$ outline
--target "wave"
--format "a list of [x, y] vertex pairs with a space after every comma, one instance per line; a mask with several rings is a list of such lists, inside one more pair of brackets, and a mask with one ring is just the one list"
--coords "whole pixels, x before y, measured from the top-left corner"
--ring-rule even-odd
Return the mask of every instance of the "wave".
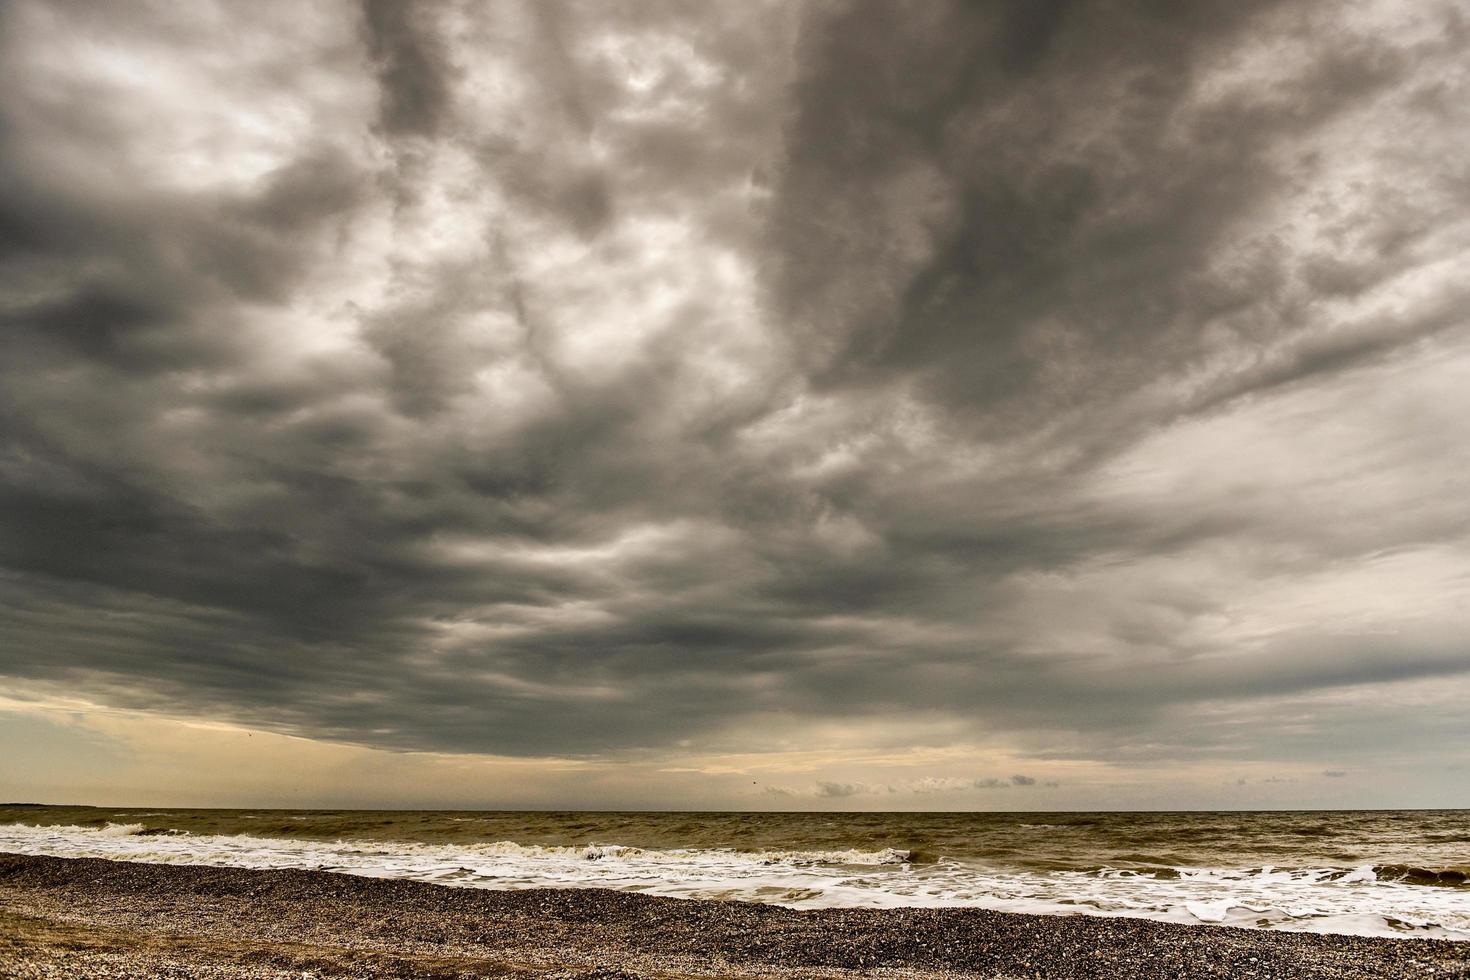
[[[524, 844], [512, 841], [443, 844], [339, 838], [335, 844], [348, 844], [371, 851], [463, 850], [478, 855], [507, 856], [530, 858], [572, 858], [584, 861], [637, 858], [658, 863], [699, 863], [714, 855], [722, 860], [766, 866], [774, 865], [842, 867], [880, 866], [938, 862], [940, 857], [893, 847], [869, 852], [861, 849], [834, 850], [740, 850], [729, 848], [690, 848], [656, 849], [613, 843], [593, 843], [579, 845]], [[233, 843], [260, 848], [310, 848], [315, 842], [324, 845], [332, 843], [270, 838], [252, 834], [197, 835], [175, 828], [152, 828], [140, 823], [107, 823], [102, 826], [1, 824], [0, 831], [33, 831], [56, 836], [67, 835], [115, 837], [183, 837]]]
[[139, 835], [146, 831], [145, 825], [140, 823], [129, 823], [123, 824], [108, 822], [103, 826], [98, 828], [75, 828], [79, 830], [86, 830], [106, 836], [115, 836], [122, 837]]
[[795, 867], [814, 866], [842, 867], [900, 865], [914, 862], [914, 852], [893, 848], [871, 851], [853, 849], [836, 851], [771, 850], [745, 851], [726, 848], [694, 848], [656, 849], [617, 844], [557, 845], [530, 845], [507, 841], [455, 845], [477, 853], [534, 857], [573, 857], [588, 861], [637, 858], [647, 861], [663, 863], [700, 863], [715, 857], [720, 860], [750, 863], [763, 866], [786, 865]]
[[[897, 848], [832, 850], [704, 848], [647, 848], [616, 843], [568, 844], [525, 844], [507, 840], [448, 844], [339, 838], [335, 844], [350, 844], [364, 852], [460, 850], [473, 855], [596, 862], [637, 859], [640, 863], [675, 864], [728, 863], [770, 866], [843, 868], [957, 864], [954, 860], [933, 852]], [[1189, 866], [1176, 855], [1127, 854], [1119, 862], [1080, 867], [1060, 861], [1034, 861], [1030, 870], [1040, 873], [1072, 873], [1106, 879], [1194, 880], [1229, 881], [1266, 880], [1348, 884], [1375, 881], [1443, 888], [1470, 887], [1470, 866], [1429, 867], [1407, 863], [1349, 867], [1298, 867], [1210, 868]], [[196, 835], [181, 829], [133, 823], [104, 822], [101, 826], [0, 824], [0, 831], [25, 829], [59, 835], [92, 835], [111, 838], [195, 837], [263, 849], [313, 846], [313, 841], [292, 841], [249, 834]], [[1047, 825], [1020, 825], [1039, 829]]]
[[159, 863], [323, 870], [476, 888], [601, 887], [683, 898], [718, 898], [774, 903], [796, 908], [965, 906], [1017, 912], [1141, 917], [1188, 924], [1210, 923], [1300, 931], [1470, 939], [1470, 906], [1463, 892], [1465, 867], [1396, 865], [1305, 868], [1214, 868], [1164, 864], [1070, 868], [998, 866], [896, 848], [834, 850], [820, 849], [648, 848], [618, 843], [534, 844], [507, 840], [454, 843], [360, 839], [321, 840], [238, 834], [176, 833], [129, 822], [98, 826], [0, 825], [0, 851], [68, 857], [94, 857]]
[[47, 831], [64, 834], [94, 835], [104, 837], [143, 837], [163, 835], [170, 836], [187, 835], [186, 831], [167, 828], [151, 828], [142, 823], [119, 823], [107, 821], [99, 821], [99, 825], [94, 826], [82, 825], [39, 825], [17, 824], [0, 826], [0, 831], [13, 830], [22, 828]]
[[1470, 886], [1470, 865], [1464, 866], [1437, 868], [1430, 868], [1401, 864], [1374, 866], [1373, 871], [1379, 880], [1404, 882], [1419, 885], [1456, 888]]
[[768, 851], [750, 852], [764, 863], [801, 865], [808, 864], [847, 866], [878, 865], [899, 865], [913, 863], [916, 856], [930, 857], [907, 849], [885, 848], [877, 851], [866, 851], [853, 849], [837, 851]]
[[1234, 869], [1214, 868], [1196, 868], [1170, 865], [1117, 867], [1112, 865], [1101, 865], [1076, 869], [1082, 873], [1105, 877], [1123, 878], [1130, 877], [1158, 880], [1209, 879], [1218, 881], [1273, 880], [1294, 880], [1322, 883], [1396, 882], [1404, 884], [1454, 888], [1470, 886], [1470, 866], [1436, 868], [1402, 864], [1348, 867], [1301, 867], [1297, 868], [1270, 866]]

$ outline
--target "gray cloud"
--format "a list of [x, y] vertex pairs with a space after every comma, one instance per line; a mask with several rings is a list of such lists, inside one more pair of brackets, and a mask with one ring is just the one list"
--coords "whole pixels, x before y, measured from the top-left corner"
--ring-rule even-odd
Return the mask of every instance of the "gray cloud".
[[374, 64], [381, 88], [381, 123], [388, 132], [395, 134], [432, 135], [437, 131], [448, 113], [452, 97], [451, 80], [453, 73], [440, 39], [429, 22], [435, 4], [411, 0], [407, 2], [388, 2], [384, 0], [363, 0], [362, 13], [368, 51]]
[[[905, 375], [925, 398], [962, 415], [984, 437], [1050, 426], [1086, 427], [1084, 452], [1100, 451], [1152, 421], [1112, 407], [1139, 387], [1198, 372], [1224, 337], [1255, 357], [1212, 383], [1235, 396], [1337, 367], [1460, 320], [1384, 323], [1352, 339], [1312, 334], [1323, 300], [1379, 282], [1403, 268], [1396, 254], [1453, 195], [1453, 163], [1437, 156], [1439, 190], [1403, 209], [1393, 180], [1345, 207], [1340, 232], [1318, 249], [1289, 249], [1271, 213], [1295, 189], [1308, 204], [1331, 170], [1313, 140], [1373, 99], [1399, 97], [1433, 127], [1449, 124], [1440, 107], [1417, 102], [1416, 57], [1459, 50], [1462, 25], [1446, 8], [1443, 36], [1408, 48], [1342, 28], [1331, 13], [1287, 4], [1193, 4], [1185, 11], [1146, 5], [1061, 4], [1015, 18], [1000, 5], [942, 5], [914, 18], [889, 5], [853, 3], [831, 23], [809, 30], [799, 85], [802, 143], [792, 151], [777, 228], [792, 260], [782, 268], [781, 306], [803, 329], [818, 378], [828, 385], [867, 386]], [[1287, 77], [1214, 95], [1201, 75], [1263, 34], [1292, 49]], [[1370, 255], [1340, 289], [1327, 268], [1343, 268], [1344, 236], [1369, 238]], [[1249, 363], [1304, 339], [1321, 353], [1294, 355], [1267, 372]], [[1150, 414], [1196, 410], [1215, 401], [1174, 394]]]
[[815, 794], [822, 798], [843, 798], [874, 792], [870, 787], [855, 784], [824, 781], [816, 785]]
[[[821, 721], [875, 729], [944, 718], [950, 738], [999, 737], [1036, 760], [1289, 757], [1339, 763], [1355, 730], [1401, 743], [1464, 732], [1451, 714], [1348, 704], [1428, 679], [1467, 683], [1463, 411], [1465, 195], [1464, 18], [1450, 3], [1339, 14], [1307, 3], [835, 4], [733, 11], [506, 4], [472, 15], [455, 5], [375, 3], [235, 10], [230, 38], [205, 18], [153, 23], [131, 9], [29, 2], [4, 7], [0, 135], [0, 675], [108, 702], [389, 748], [590, 756], [698, 744], [759, 749]], [[823, 798], [926, 788], [839, 780], [816, 783]], [[1040, 785], [1019, 775], [958, 781], [968, 790]]]
[[855, 797], [902, 796], [928, 796], [938, 794], [957, 794], [977, 790], [995, 790], [1042, 785], [1048, 788], [1055, 788], [1061, 785], [1057, 780], [1039, 784], [1035, 778], [1019, 775], [1006, 779], [991, 777], [970, 778], [947, 776], [931, 777], [888, 783], [843, 782], [820, 780], [805, 788], [770, 786], [763, 788], [764, 794], [785, 797], [811, 797], [819, 799], [842, 799]]

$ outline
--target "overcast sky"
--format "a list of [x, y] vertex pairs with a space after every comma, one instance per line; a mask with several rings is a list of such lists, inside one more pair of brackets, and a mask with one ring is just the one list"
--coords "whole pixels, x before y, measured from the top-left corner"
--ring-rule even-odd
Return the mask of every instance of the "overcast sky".
[[208, 3], [9, 0], [0, 16], [0, 798], [118, 802], [925, 808], [1470, 804], [1470, 13], [1459, 0], [995, 0], [975, 3], [533, 0]]

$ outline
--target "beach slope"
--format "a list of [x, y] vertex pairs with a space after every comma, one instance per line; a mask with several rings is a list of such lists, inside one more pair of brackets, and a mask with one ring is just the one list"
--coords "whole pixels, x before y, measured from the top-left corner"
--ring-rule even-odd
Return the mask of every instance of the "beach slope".
[[318, 872], [154, 865], [99, 860], [0, 855], [0, 976], [22, 978], [151, 977], [204, 978], [523, 977], [838, 977], [843, 976], [1024, 978], [1341, 978], [1470, 977], [1470, 943], [1332, 936], [1162, 924], [1143, 920], [1019, 915], [971, 909], [831, 910], [799, 911], [748, 903], [676, 900], [602, 890], [488, 891]]

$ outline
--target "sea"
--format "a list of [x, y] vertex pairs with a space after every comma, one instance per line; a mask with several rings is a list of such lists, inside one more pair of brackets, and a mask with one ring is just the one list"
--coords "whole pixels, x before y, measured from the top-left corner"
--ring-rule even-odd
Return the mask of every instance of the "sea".
[[731, 899], [801, 908], [841, 907], [967, 906], [1014, 912], [1136, 917], [1170, 922], [1327, 933], [1470, 940], [1470, 811], [983, 813], [768, 813], [150, 809], [0, 805], [0, 852], [182, 864], [309, 869], [491, 889], [598, 887], [681, 898]]

